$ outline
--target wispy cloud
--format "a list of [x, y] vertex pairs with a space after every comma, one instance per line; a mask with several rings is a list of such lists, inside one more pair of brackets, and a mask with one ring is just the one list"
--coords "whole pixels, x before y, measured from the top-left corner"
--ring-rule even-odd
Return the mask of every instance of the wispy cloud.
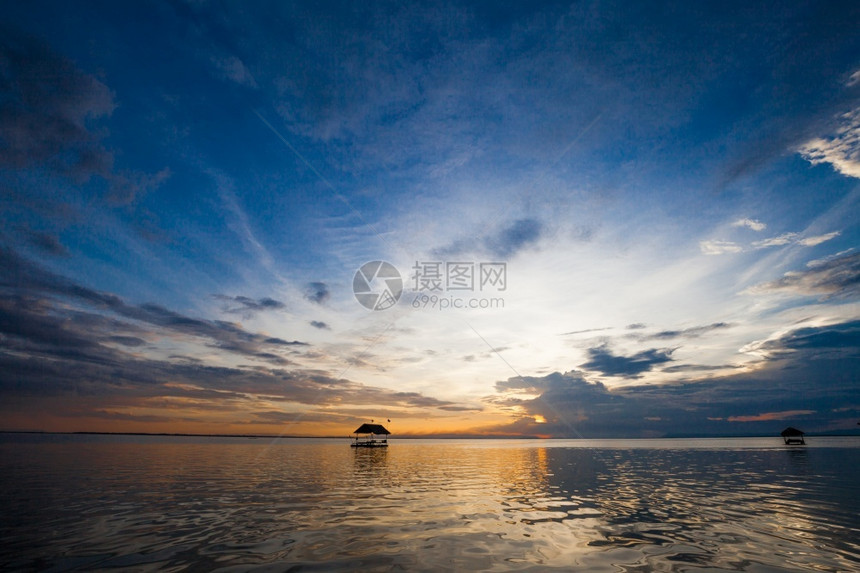
[[224, 312], [246, 316], [250, 316], [259, 312], [283, 310], [286, 306], [283, 302], [267, 297], [256, 299], [240, 295], [235, 296], [231, 296], [216, 294], [214, 298], [223, 302], [225, 306], [221, 307]]
[[246, 212], [240, 205], [234, 189], [234, 183], [230, 177], [220, 172], [213, 171], [209, 173], [215, 181], [218, 193], [224, 205], [232, 217], [228, 224], [243, 243], [248, 253], [254, 256], [259, 263], [276, 277], [281, 278], [273, 258], [269, 251], [260, 240], [252, 228], [251, 222]]
[[696, 338], [713, 331], [726, 329], [732, 326], [724, 321], [703, 326], [693, 327], [677, 330], [666, 330], [651, 334], [643, 335], [639, 338], [643, 340], [656, 339], [694, 338]]
[[789, 232], [791, 233], [785, 233], [781, 235], [758, 241], [753, 242], [752, 246], [757, 249], [784, 245], [798, 242], [799, 233]]
[[836, 231], [828, 233], [822, 235], [809, 237], [804, 238], [797, 241], [799, 245], [806, 246], [815, 246], [828, 241], [840, 235], [842, 233], [839, 231]]
[[[748, 247], [756, 250], [789, 245], [816, 246], [839, 236], [841, 231], [834, 231], [820, 235], [803, 237], [801, 233], [791, 232], [752, 242]], [[749, 250], [745, 246], [732, 241], [706, 240], [699, 243], [701, 252], [706, 255], [718, 255], [740, 253]]]
[[599, 328], [593, 328], [573, 331], [562, 333], [561, 336], [575, 335], [580, 334], [596, 332], [610, 330], [610, 327], [603, 327]]
[[819, 266], [834, 260], [839, 259], [854, 252], [855, 252], [856, 248], [850, 248], [843, 251], [817, 259], [809, 261], [806, 266], [811, 268]]
[[212, 62], [218, 72], [218, 76], [244, 86], [256, 88], [257, 82], [242, 60], [235, 56], [227, 56], [219, 58], [213, 57]]
[[738, 253], [743, 251], [743, 247], [731, 241], [707, 240], [699, 242], [700, 249], [703, 254], [710, 255], [718, 255], [730, 253]]
[[748, 218], [744, 218], [736, 221], [732, 223], [732, 227], [745, 227], [750, 229], [754, 231], [760, 231], [764, 230], [767, 226], [766, 224], [760, 221], [753, 219]]
[[814, 266], [805, 271], [790, 271], [779, 279], [756, 285], [743, 292], [749, 294], [759, 294], [782, 293], [809, 296], [818, 296], [845, 298], [852, 298], [860, 296], [860, 253], [850, 253], [838, 257], [814, 262]]
[[855, 110], [844, 114], [839, 119], [839, 125], [834, 136], [827, 138], [816, 138], [806, 142], [798, 150], [802, 157], [814, 165], [828, 163], [838, 172], [850, 177], [860, 178], [860, 110]]

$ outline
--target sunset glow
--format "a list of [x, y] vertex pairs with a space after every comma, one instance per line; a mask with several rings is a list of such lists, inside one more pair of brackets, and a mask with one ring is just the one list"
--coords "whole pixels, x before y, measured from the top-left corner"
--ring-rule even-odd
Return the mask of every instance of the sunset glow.
[[781, 12], [754, 6], [738, 11], [691, 3], [660, 11], [634, 2], [622, 10], [598, 3], [424, 6], [259, 4], [6, 2], [2, 10], [0, 130], [0, 430], [345, 436], [369, 419], [390, 419], [394, 436], [629, 437], [772, 434], [791, 422], [811, 432], [855, 432], [860, 415], [859, 345], [860, 47], [856, 8], [846, 3], [803, 4]]

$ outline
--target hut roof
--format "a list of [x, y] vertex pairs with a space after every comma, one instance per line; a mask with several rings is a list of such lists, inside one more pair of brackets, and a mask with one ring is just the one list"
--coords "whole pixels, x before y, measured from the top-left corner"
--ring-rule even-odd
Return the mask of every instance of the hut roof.
[[390, 433], [385, 427], [379, 424], [370, 424], [364, 423], [360, 427], [353, 432], [356, 434], [368, 434], [385, 435], [389, 435]]
[[805, 434], [802, 431], [793, 427], [788, 427], [781, 432], [781, 436], [785, 437], [792, 436], [802, 436]]

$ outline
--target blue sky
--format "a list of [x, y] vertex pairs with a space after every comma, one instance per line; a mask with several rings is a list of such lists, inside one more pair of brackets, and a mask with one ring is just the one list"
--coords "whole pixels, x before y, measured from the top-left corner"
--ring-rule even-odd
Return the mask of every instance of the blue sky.
[[[813, 431], [853, 429], [860, 418], [858, 371], [858, 199], [860, 195], [860, 11], [853, 3], [470, 3], [466, 4], [222, 2], [4, 3], [0, 47], [0, 265], [0, 389], [5, 429], [168, 431], [345, 435], [366, 418], [393, 419], [393, 432], [476, 435], [617, 436], [772, 433], [789, 424]], [[403, 294], [392, 309], [369, 311], [353, 295], [355, 272], [367, 261], [388, 261], [403, 275]], [[472, 269], [472, 289], [442, 281], [438, 290], [416, 289], [416, 276], [432, 267]], [[481, 285], [481, 265], [504, 264], [506, 282]], [[388, 284], [380, 277], [369, 286], [378, 293]]]

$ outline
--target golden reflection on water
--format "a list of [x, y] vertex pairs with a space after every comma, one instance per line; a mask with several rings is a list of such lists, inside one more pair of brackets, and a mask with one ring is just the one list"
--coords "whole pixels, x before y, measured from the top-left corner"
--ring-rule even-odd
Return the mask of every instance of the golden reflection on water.
[[860, 489], [857, 483], [859, 446], [797, 449], [736, 447], [699, 449], [695, 448], [546, 447], [536, 444], [483, 441], [393, 441], [389, 448], [352, 448], [340, 441], [163, 440], [0, 443], [0, 500], [2, 504], [0, 569], [51, 569], [134, 567], [150, 570], [246, 570], [255, 566], [323, 568], [327, 570], [517, 570], [529, 568], [595, 571], [767, 570], [860, 570]]

